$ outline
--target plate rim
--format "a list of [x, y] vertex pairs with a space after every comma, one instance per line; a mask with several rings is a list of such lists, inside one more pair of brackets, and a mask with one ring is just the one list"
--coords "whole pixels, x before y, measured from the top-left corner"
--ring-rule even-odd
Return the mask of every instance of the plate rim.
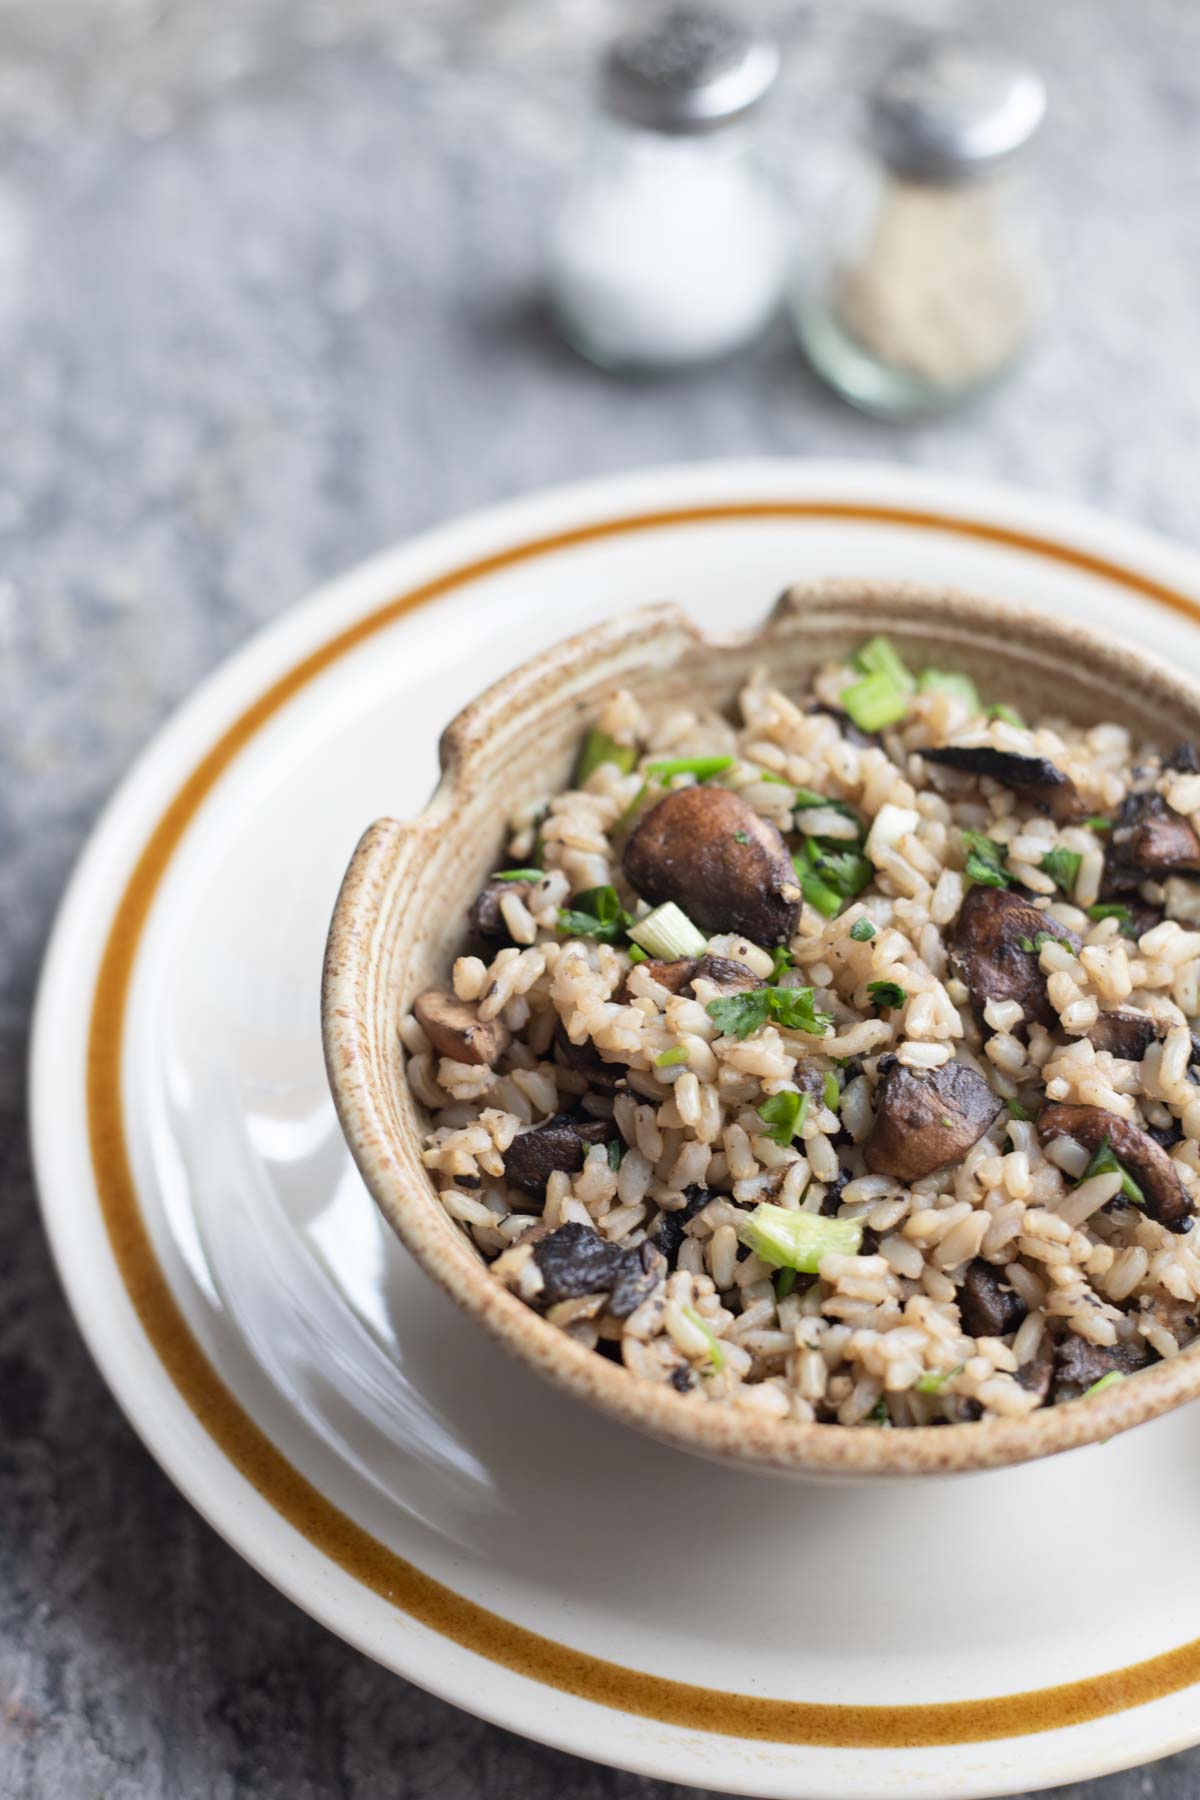
[[[38, 987], [30, 1054], [31, 1121], [39, 1202], [67, 1299], [99, 1369], [143, 1442], [192, 1503], [267, 1578], [338, 1633], [454, 1704], [464, 1705], [461, 1688], [440, 1684], [424, 1661], [417, 1674], [364, 1641], [340, 1611], [335, 1618], [313, 1598], [311, 1581], [282, 1579], [274, 1558], [257, 1555], [239, 1526], [236, 1494], [229, 1522], [226, 1496], [211, 1496], [180, 1467], [169, 1428], [146, 1416], [136, 1372], [116, 1367], [121, 1351], [89, 1288], [81, 1286], [62, 1230], [71, 1222], [52, 1195], [47, 1172], [56, 1164], [47, 1117], [55, 985], [69, 949], [99, 934], [80, 903], [105, 852], [118, 852], [118, 896], [124, 892], [130, 865], [120, 853], [122, 835], [144, 841], [147, 819], [133, 826], [142, 792], [179, 753], [190, 732], [210, 739], [241, 686], [252, 686], [286, 649], [293, 664], [296, 652], [338, 636], [334, 624], [364, 616], [403, 578], [402, 569], [434, 566], [483, 541], [518, 537], [535, 520], [588, 518], [607, 513], [643, 515], [667, 494], [686, 488], [696, 503], [755, 484], [790, 490], [790, 499], [821, 498], [811, 490], [840, 484], [864, 498], [883, 488], [936, 508], [929, 526], [955, 528], [953, 506], [970, 513], [1035, 516], [1061, 540], [1107, 538], [1117, 556], [1162, 565], [1177, 580], [1200, 590], [1200, 559], [1137, 527], [1120, 524], [1084, 508], [985, 482], [870, 464], [812, 463], [790, 459], [753, 459], [728, 463], [686, 464], [555, 488], [469, 514], [361, 563], [273, 622], [217, 667], [160, 726], [118, 787], [84, 845], [58, 910]], [[575, 1753], [615, 1760], [604, 1748], [581, 1748], [578, 1736], [515, 1726], [503, 1709], [490, 1710], [473, 1696], [470, 1710]], [[1106, 1756], [1089, 1769], [1086, 1758], [1053, 1770], [1051, 1781], [1118, 1766]], [[624, 1765], [678, 1779], [678, 1763], [621, 1759]], [[137, 1347], [164, 1376], [159, 1350], [147, 1335]], [[226, 1471], [245, 1481], [244, 1472], [215, 1444]], [[187, 1398], [171, 1385], [171, 1396], [186, 1409]], [[775, 509], [795, 511], [780, 492]], [[959, 1776], [947, 1792], [968, 1792]], [[1160, 1739], [1162, 1755], [1178, 1744]], [[603, 1719], [603, 1703], [587, 1701]], [[104, 912], [104, 935], [113, 915]], [[995, 1792], [987, 1784], [970, 1792]]]

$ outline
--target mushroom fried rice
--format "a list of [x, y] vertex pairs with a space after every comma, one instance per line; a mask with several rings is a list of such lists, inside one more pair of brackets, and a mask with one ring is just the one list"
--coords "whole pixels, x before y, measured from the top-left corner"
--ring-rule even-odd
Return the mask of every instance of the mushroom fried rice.
[[781, 1418], [877, 1428], [1018, 1415], [1080, 1397], [1180, 1351], [1200, 1330], [1200, 1077], [1200, 754], [1135, 745], [1120, 725], [1026, 724], [1004, 695], [981, 695], [962, 673], [907, 669], [888, 639], [873, 639], [847, 664], [825, 666], [804, 695], [780, 693], [761, 670], [740, 693], [736, 719], [675, 708], [655, 713], [617, 690], [587, 733], [570, 790], [525, 797], [513, 812], [505, 861], [469, 906], [470, 943], [442, 988], [421, 994], [402, 1026], [408, 1084], [430, 1117], [423, 1156], [444, 1206], [507, 1287], [575, 1340], [698, 1403], [728, 1402]]

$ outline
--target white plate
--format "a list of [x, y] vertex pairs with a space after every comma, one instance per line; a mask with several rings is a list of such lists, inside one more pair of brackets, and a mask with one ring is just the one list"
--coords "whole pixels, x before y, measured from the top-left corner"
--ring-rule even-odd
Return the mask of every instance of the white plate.
[[553, 493], [470, 518], [366, 564], [282, 620], [207, 682], [148, 749], [98, 826], [65, 898], [41, 986], [33, 1054], [35, 1147], [45, 1218], [72, 1307], [109, 1384], [156, 1457], [216, 1528], [298, 1604], [375, 1658], [458, 1705], [567, 1750], [673, 1780], [765, 1796], [985, 1796], [1081, 1778], [1160, 1755], [1200, 1740], [1200, 1562], [1190, 1552], [1200, 1494], [1200, 1414], [1189, 1412], [1049, 1464], [954, 1483], [861, 1491], [803, 1486], [714, 1468], [622, 1431], [514, 1368], [418, 1274], [381, 1226], [340, 1141], [320, 1061], [317, 980], [335, 886], [361, 827], [377, 814], [418, 810], [434, 782], [438, 729], [470, 694], [549, 641], [633, 603], [677, 597], [709, 624], [752, 620], [787, 582], [830, 574], [906, 577], [1009, 596], [1109, 627], [1200, 670], [1200, 564], [1176, 550], [1087, 513], [972, 483], [857, 465], [742, 463], [660, 471]]

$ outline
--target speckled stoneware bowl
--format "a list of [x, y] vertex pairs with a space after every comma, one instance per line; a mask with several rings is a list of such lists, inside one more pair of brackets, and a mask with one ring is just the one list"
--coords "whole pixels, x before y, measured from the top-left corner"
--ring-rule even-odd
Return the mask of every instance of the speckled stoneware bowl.
[[[910, 664], [963, 668], [989, 691], [1009, 695], [1029, 717], [1052, 713], [1082, 723], [1116, 719], [1151, 741], [1200, 738], [1200, 688], [1120, 643], [1052, 618], [952, 592], [864, 582], [832, 582], [787, 592], [761, 627], [746, 635], [705, 639], [676, 606], [661, 606], [617, 618], [553, 647], [503, 679], [458, 715], [441, 738], [442, 779], [425, 812], [413, 823], [378, 820], [364, 834], [343, 881], [327, 941], [322, 1026], [328, 1071], [343, 1130], [365, 1181], [390, 1224], [427, 1273], [505, 1350], [578, 1398], [675, 1446], [745, 1467], [842, 1479], [929, 1475], [1000, 1467], [1107, 1439], [1200, 1394], [1200, 1355], [1188, 1352], [1091, 1397], [1015, 1419], [888, 1431], [770, 1421], [733, 1406], [709, 1405], [646, 1382], [571, 1340], [492, 1279], [476, 1249], [443, 1211], [420, 1157], [425, 1118], [404, 1080], [397, 1024], [418, 993], [441, 982], [464, 945], [467, 907], [502, 852], [506, 816], [514, 798], [566, 786], [589, 718], [614, 684], [629, 686], [641, 697], [729, 707], [752, 666], [767, 661], [777, 686], [798, 689], [814, 665], [845, 656], [869, 634], [886, 631]], [[479, 1355], [494, 1353], [481, 1335]]]

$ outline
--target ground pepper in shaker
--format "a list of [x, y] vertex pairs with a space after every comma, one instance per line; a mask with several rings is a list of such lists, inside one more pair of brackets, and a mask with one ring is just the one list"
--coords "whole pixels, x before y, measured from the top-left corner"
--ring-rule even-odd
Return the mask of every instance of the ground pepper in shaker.
[[1036, 72], [998, 51], [960, 35], [944, 34], [909, 49], [890, 65], [869, 97], [866, 154], [855, 184], [843, 199], [832, 255], [823, 271], [813, 271], [792, 297], [798, 337], [813, 367], [849, 401], [876, 415], [904, 420], [941, 410], [991, 385], [1024, 347], [1042, 309], [1045, 288], [1025, 216], [1017, 163], [1041, 124], [1046, 104], [1045, 87]]
[[590, 147], [568, 192], [550, 247], [548, 281], [553, 312], [564, 335], [585, 357], [606, 368], [633, 371], [667, 370], [723, 356], [761, 332], [779, 303], [785, 271], [784, 221], [775, 191], [758, 158], [756, 112], [776, 80], [780, 58], [775, 43], [729, 16], [707, 8], [679, 7], [612, 45], [603, 68], [600, 115]]

